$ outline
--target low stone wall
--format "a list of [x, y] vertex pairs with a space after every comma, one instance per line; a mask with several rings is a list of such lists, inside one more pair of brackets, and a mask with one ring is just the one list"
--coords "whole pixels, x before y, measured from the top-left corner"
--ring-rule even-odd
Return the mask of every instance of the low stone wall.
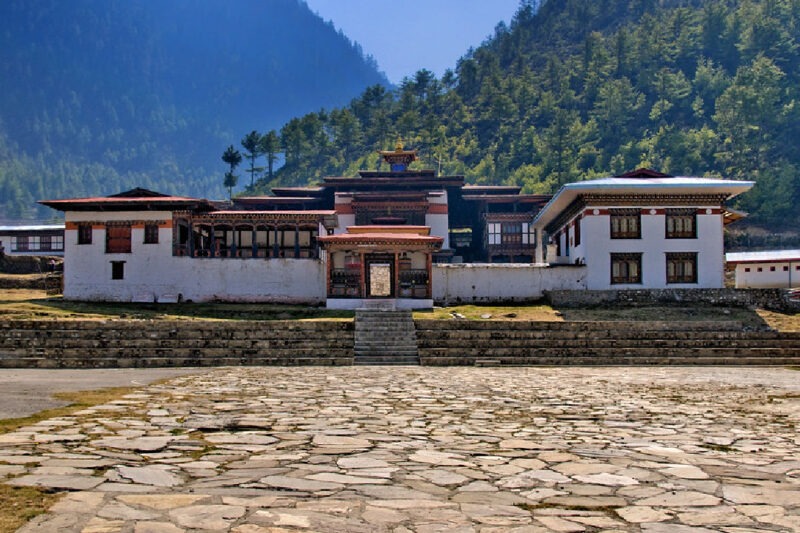
[[50, 260], [56, 261], [58, 270], [62, 269], [63, 258], [54, 256], [45, 256], [9, 255], [0, 256], [0, 273], [11, 274], [31, 274], [48, 273], [50, 270]]
[[791, 299], [786, 290], [780, 289], [643, 289], [641, 290], [607, 290], [603, 291], [593, 290], [558, 290], [546, 291], [545, 296], [549, 303], [555, 307], [568, 308], [593, 307], [611, 305], [630, 305], [675, 304], [700, 304], [749, 308], [756, 307], [785, 312], [800, 312], [800, 301]]
[[447, 305], [477, 303], [505, 303], [530, 302], [541, 300], [547, 291], [562, 290], [583, 290], [586, 286], [586, 267], [578, 265], [566, 265], [554, 266], [535, 264], [473, 264], [437, 264], [433, 266], [432, 277], [433, 298], [436, 305]]
[[416, 320], [420, 362], [424, 365], [711, 365], [800, 365], [800, 333], [746, 330], [737, 321], [638, 322], [559, 322], [436, 320]]
[[198, 321], [107, 320], [102, 321], [0, 321], [0, 368], [91, 368], [256, 365], [349, 365], [353, 363], [354, 339], [352, 321]]

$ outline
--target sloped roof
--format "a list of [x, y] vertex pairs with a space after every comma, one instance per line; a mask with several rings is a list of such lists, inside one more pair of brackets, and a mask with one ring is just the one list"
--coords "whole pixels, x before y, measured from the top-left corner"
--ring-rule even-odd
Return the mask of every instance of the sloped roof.
[[202, 209], [214, 209], [213, 204], [207, 200], [180, 196], [171, 196], [140, 188], [136, 188], [131, 190], [108, 196], [52, 200], [40, 200], [39, 203], [60, 211], [130, 211], [153, 210]]
[[795, 249], [793, 250], [776, 250], [766, 251], [744, 252], [734, 252], [726, 253], [726, 262], [730, 264], [766, 262], [780, 262], [795, 261], [800, 262], [800, 250]]
[[702, 177], [672, 176], [651, 171], [643, 172], [648, 169], [640, 169], [625, 175], [603, 178], [572, 183], [564, 185], [542, 209], [533, 221], [538, 226], [546, 225], [554, 220], [580, 196], [585, 194], [638, 195], [676, 195], [709, 194], [719, 195], [729, 199], [749, 190], [754, 185], [754, 181], [736, 181]]

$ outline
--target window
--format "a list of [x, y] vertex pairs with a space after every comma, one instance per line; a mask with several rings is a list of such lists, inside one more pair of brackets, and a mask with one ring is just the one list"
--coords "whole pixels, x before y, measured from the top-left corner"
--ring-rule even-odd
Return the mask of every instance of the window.
[[665, 218], [666, 224], [666, 238], [672, 239], [681, 238], [697, 238], [696, 227], [696, 210], [692, 209], [667, 209]]
[[114, 280], [120, 280], [124, 279], [124, 269], [125, 261], [111, 261], [112, 272], [111, 279]]
[[502, 237], [501, 238], [502, 244], [506, 244], [517, 245], [522, 243], [522, 223], [518, 222], [504, 222], [501, 226]]
[[784, 272], [788, 272], [789, 271], [789, 267], [788, 266], [784, 266], [782, 267]]
[[78, 245], [92, 244], [92, 228], [91, 224], [78, 224]]
[[528, 223], [522, 223], [523, 239], [523, 244], [535, 246], [536, 244], [536, 234], [535, 229], [532, 224]]
[[20, 252], [29, 251], [29, 245], [28, 236], [20, 236], [12, 237], [12, 250], [18, 251]]
[[667, 283], [697, 283], [697, 253], [666, 253], [666, 267]]
[[775, 266], [771, 266], [770, 268], [770, 272], [774, 272], [776, 271], [776, 267]]
[[642, 282], [641, 267], [642, 253], [611, 253], [611, 284], [638, 284]]
[[750, 267], [745, 267], [744, 271], [747, 273], [749, 273], [751, 271]]
[[146, 223], [144, 227], [144, 244], [154, 244], [158, 243], [158, 235], [159, 229], [158, 224], [152, 223]]
[[581, 218], [580, 216], [575, 219], [574, 224], [574, 245], [578, 247], [581, 243]]
[[50, 236], [51, 242], [51, 250], [56, 251], [63, 251], [64, 247], [64, 238], [61, 234], [57, 236]]
[[121, 224], [119, 225], [107, 225], [106, 230], [106, 253], [131, 253], [131, 226], [128, 224]]
[[501, 223], [488, 223], [488, 245], [499, 245], [501, 242]]
[[40, 237], [40, 249], [45, 251], [49, 251], [52, 250], [51, 236], [47, 235], [44, 235]]
[[757, 267], [757, 272], [762, 272], [763, 270], [763, 268], [761, 267]]
[[637, 239], [641, 238], [641, 217], [639, 209], [612, 209], [610, 212], [610, 230], [612, 239]]

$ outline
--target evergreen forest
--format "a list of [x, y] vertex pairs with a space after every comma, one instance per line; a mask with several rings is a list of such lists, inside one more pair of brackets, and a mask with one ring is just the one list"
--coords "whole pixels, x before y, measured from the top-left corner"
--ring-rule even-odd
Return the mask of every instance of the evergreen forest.
[[277, 137], [286, 164], [254, 181], [244, 180], [246, 194], [267, 193], [270, 187], [312, 184], [327, 175], [355, 175], [359, 169], [377, 168], [377, 150], [392, 148], [398, 138], [421, 153], [417, 167], [434, 168], [442, 174], [463, 174], [469, 183], [518, 185], [530, 193], [552, 193], [565, 183], [621, 173], [643, 166], [675, 175], [713, 176], [757, 181], [753, 190], [735, 201], [734, 207], [750, 212], [749, 223], [770, 229], [797, 229], [800, 211], [800, 152], [794, 143], [800, 139], [800, 0], [524, 0], [510, 24], [498, 24], [492, 37], [468, 52], [440, 79], [422, 69], [394, 90], [374, 84], [348, 104], [295, 117], [270, 134]]
[[344, 105], [370, 85], [389, 85], [373, 59], [364, 55], [360, 47], [315, 14], [300, 0], [168, 0], [1, 0], [0, 5], [0, 223], [57, 217], [59, 213], [36, 204], [36, 200], [112, 194], [140, 186], [161, 192], [218, 199], [227, 197], [218, 148], [239, 140], [240, 132], [258, 128], [277, 128], [291, 118], [317, 109]]

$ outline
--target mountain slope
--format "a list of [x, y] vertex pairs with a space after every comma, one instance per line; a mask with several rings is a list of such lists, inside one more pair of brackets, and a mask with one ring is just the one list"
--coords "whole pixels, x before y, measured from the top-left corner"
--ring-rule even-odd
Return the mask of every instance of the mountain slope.
[[706, 175], [757, 180], [756, 188], [738, 201], [738, 206], [751, 212], [753, 221], [769, 226], [797, 225], [800, 213], [800, 151], [793, 148], [800, 124], [800, 3], [796, 0], [630, 0], [551, 0], [540, 3], [525, 0], [509, 26], [500, 25], [492, 38], [462, 58], [454, 70], [438, 80], [428, 71], [420, 71], [392, 93], [372, 87], [345, 108], [313, 113], [288, 121], [281, 130], [287, 162], [272, 183], [260, 182], [259, 191], [271, 185], [313, 182], [322, 175], [345, 174], [376, 165], [375, 149], [391, 147], [398, 136], [422, 151], [423, 165], [465, 175], [470, 182], [517, 184], [532, 192], [553, 192], [563, 183], [649, 166], [671, 174]]
[[273, 129], [293, 116], [316, 109], [344, 104], [368, 86], [388, 83], [370, 58], [365, 58], [359, 48], [297, 0], [238, 0], [173, 0], [165, 3], [142, 0], [4, 0], [0, 8], [0, 220], [51, 215], [47, 210], [36, 210], [33, 201], [46, 197], [112, 193], [138, 185], [175, 193], [223, 197], [224, 164], [220, 160], [219, 145], [238, 144], [242, 131]]

